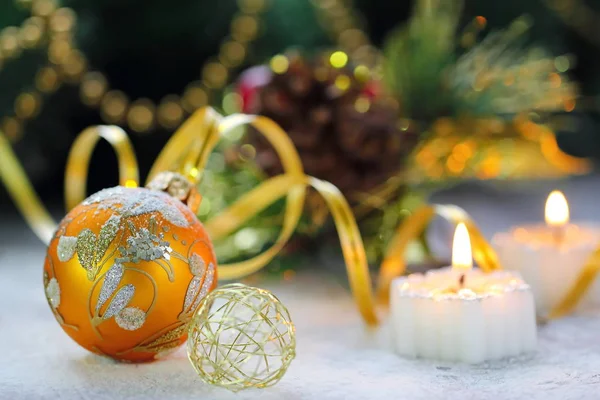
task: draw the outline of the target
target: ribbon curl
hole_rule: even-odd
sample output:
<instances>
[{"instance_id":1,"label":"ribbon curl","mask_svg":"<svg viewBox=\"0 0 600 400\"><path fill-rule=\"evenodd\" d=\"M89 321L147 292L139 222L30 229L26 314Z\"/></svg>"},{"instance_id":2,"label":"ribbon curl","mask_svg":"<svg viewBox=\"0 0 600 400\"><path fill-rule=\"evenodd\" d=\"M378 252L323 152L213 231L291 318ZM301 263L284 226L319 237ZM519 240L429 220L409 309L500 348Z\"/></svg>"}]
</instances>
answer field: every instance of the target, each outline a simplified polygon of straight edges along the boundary
<instances>
[{"instance_id":1,"label":"ribbon curl","mask_svg":"<svg viewBox=\"0 0 600 400\"><path fill-rule=\"evenodd\" d=\"M45 244L49 243L56 229L56 224L48 211L43 205L11 147L5 135L0 130L0 177L17 207L34 232Z\"/></svg>"},{"instance_id":2,"label":"ribbon curl","mask_svg":"<svg viewBox=\"0 0 600 400\"><path fill-rule=\"evenodd\" d=\"M169 170L182 173L195 183L201 179L208 157L222 137L233 129L250 124L272 144L280 159L285 173L265 181L244 195L228 208L204 223L213 240L225 237L238 229L249 219L281 198L287 198L282 227L278 237L272 246L250 259L219 266L219 276L225 280L238 279L262 269L280 252L292 235L301 217L307 188L312 187L325 199L338 232L352 292L363 319L370 325L375 325L378 321L373 290L363 242L354 216L345 198L334 185L305 174L298 154L288 135L273 121L265 117L239 114L223 117L209 107L196 112L182 125L165 146L153 164L148 177L148 182L159 172ZM501 269L495 252L466 212L459 207L448 205L428 205L415 210L398 228L390 244L378 277L377 296L379 303L388 305L390 281L405 272L404 252L409 243L420 235L436 214L455 224L463 222L469 230L475 259L484 272ZM86 129L77 138L70 152L65 173L65 202L68 211L84 200L89 162L94 149L100 138L107 140L115 150L119 165L120 185L134 187L139 185L139 170L132 146L125 132L116 126L100 126ZM0 176L13 200L33 230L44 243L49 242L56 228L56 224L38 197L4 135L0 131ZM570 312L583 296L600 271L600 249L593 254L578 280L566 297L552 313L550 317L558 317Z\"/></svg>"},{"instance_id":3,"label":"ribbon curl","mask_svg":"<svg viewBox=\"0 0 600 400\"><path fill-rule=\"evenodd\" d=\"M99 126L88 128L81 132L73 144L68 157L65 173L65 204L66 210L70 210L83 201L86 196L87 180L89 165L93 151L100 139L105 139L115 150L119 167L119 184L123 186L134 187L138 185L139 178L138 165L133 147L126 133L120 128L116 126Z\"/></svg>"},{"instance_id":4,"label":"ribbon curl","mask_svg":"<svg viewBox=\"0 0 600 400\"><path fill-rule=\"evenodd\" d=\"M598 248L589 256L580 274L571 288L564 297L550 312L547 317L549 319L555 319L567 315L573 311L590 288L594 282L600 271L600 248Z\"/></svg>"}]
</instances>

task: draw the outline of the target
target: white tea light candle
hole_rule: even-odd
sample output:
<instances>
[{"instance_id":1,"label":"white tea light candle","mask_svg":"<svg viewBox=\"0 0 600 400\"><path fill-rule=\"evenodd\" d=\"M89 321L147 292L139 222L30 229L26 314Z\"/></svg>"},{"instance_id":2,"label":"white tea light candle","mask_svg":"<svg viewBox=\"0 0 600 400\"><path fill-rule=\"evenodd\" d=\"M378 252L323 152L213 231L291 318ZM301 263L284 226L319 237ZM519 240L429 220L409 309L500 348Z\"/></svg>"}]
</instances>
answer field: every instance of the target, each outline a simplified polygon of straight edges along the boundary
<instances>
[{"instance_id":1,"label":"white tea light candle","mask_svg":"<svg viewBox=\"0 0 600 400\"><path fill-rule=\"evenodd\" d=\"M459 224L456 229L453 245L452 266L419 274L413 274L395 279L391 288L391 322L395 348L398 354L409 357L418 357L448 361L475 363L512 356L535 350L537 342L534 303L531 291L517 273L501 271L486 274L478 269L473 269L469 234L464 224Z\"/></svg>"},{"instance_id":2,"label":"white tea light candle","mask_svg":"<svg viewBox=\"0 0 600 400\"><path fill-rule=\"evenodd\" d=\"M565 197L560 191L553 191L548 197L545 208L545 224L533 224L514 227L510 232L498 233L493 239L493 245L497 251L499 261L505 268L518 271L531 287L535 298L537 313L541 316L546 316L566 295L575 282L588 258L600 243L600 229L588 226L574 224L569 222L569 207ZM579 306L583 308L600 305L600 284L597 279Z\"/></svg>"}]
</instances>

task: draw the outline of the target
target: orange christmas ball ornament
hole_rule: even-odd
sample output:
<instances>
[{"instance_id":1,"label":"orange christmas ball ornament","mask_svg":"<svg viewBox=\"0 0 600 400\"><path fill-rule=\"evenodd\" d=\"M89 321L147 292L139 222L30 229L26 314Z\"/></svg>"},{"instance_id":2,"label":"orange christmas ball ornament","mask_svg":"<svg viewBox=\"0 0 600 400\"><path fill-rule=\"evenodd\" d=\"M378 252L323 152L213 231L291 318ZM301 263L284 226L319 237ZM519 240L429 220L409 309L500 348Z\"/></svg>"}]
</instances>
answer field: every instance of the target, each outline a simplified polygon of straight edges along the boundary
<instances>
[{"instance_id":1,"label":"orange christmas ball ornament","mask_svg":"<svg viewBox=\"0 0 600 400\"><path fill-rule=\"evenodd\" d=\"M184 343L187 337L187 326L204 296L217 285L216 259L210 238L192 210L181 201L195 208L199 203L200 198L195 189L183 176L171 172L159 175L147 188L133 188L117 187L103 190L91 196L69 212L61 222L49 246L44 269L44 284L47 300L57 320L68 335L79 344L92 352L125 361L140 362L159 358Z\"/></svg>"}]
</instances>

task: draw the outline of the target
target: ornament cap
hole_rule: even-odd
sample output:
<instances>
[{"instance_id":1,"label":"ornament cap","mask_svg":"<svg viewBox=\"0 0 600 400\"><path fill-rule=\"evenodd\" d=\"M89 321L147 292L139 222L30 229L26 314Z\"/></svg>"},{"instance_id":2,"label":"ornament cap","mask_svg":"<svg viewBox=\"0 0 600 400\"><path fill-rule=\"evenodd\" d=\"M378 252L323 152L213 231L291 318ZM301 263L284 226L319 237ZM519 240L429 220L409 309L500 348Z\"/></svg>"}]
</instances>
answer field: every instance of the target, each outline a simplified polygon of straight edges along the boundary
<instances>
[{"instance_id":1,"label":"ornament cap","mask_svg":"<svg viewBox=\"0 0 600 400\"><path fill-rule=\"evenodd\" d=\"M183 175L175 172L167 171L157 174L146 186L146 188L165 192L181 201L189 207L194 214L196 214L200 205L202 197L192 182Z\"/></svg>"}]
</instances>

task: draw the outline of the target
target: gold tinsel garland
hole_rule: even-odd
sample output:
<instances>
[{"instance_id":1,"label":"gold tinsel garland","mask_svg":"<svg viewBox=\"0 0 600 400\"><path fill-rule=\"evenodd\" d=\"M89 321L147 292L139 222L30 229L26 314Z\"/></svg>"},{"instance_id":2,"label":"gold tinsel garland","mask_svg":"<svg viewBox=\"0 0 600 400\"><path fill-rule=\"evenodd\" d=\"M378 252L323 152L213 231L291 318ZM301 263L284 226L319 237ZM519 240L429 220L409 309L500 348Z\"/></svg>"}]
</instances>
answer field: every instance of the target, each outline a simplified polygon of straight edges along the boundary
<instances>
[{"instance_id":1,"label":"gold tinsel garland","mask_svg":"<svg viewBox=\"0 0 600 400\"><path fill-rule=\"evenodd\" d=\"M0 34L0 67L3 60L14 60L26 49L42 47L47 51L48 63L37 70L35 81L35 89L24 91L17 96L14 106L14 116L4 116L1 127L12 142L16 142L21 137L24 123L38 115L43 105L43 97L52 93L64 82L80 85L80 100L89 107L99 108L102 119L107 123L129 126L134 132L147 132L158 124L165 129L174 129L178 127L186 115L208 104L213 91L222 89L228 83L233 70L243 64L249 51L249 47L259 34L261 22L259 18L268 6L268 0L238 0L239 10L232 20L230 31L220 47L219 53L209 59L201 68L201 79L188 84L182 94L168 94L157 104L146 98L130 99L120 90L110 89L108 78L102 72L92 69L84 53L78 48L74 38L77 18L75 11L68 7L59 7L57 0L17 0L18 4L31 11L32 16L24 21L21 27L5 27Z\"/></svg>"},{"instance_id":2,"label":"gold tinsel garland","mask_svg":"<svg viewBox=\"0 0 600 400\"><path fill-rule=\"evenodd\" d=\"M327 182L305 175L297 152L286 133L269 118L239 114L223 117L208 107L198 111L188 119L165 146L151 169L148 179L163 171L176 171L196 182L201 179L207 159L222 135L237 127L249 124L266 137L276 150L284 168L284 174L269 179L237 200L232 206L206 222L206 228L213 240L227 236L237 230L249 219L279 199L285 197L287 201L280 234L272 246L256 256L240 262L220 265L220 278L228 280L241 278L265 267L281 250L293 233L301 217L307 187L311 186L323 196L336 225L347 269L351 289L362 316L368 324L377 324L378 320L365 250L355 218L347 202L336 187ZM390 244L380 272L378 283L379 298L384 305L391 279L405 272L403 257L407 245L418 237L434 215L438 214L454 223L464 222L470 230L474 257L484 272L501 268L494 251L464 211L454 206L425 206L416 210L402 222ZM85 179L90 156L100 136L110 142L117 151L120 170L120 183L124 186L138 186L138 167L127 135L120 128L92 127L82 133L73 145L65 178L67 210L85 198ZM56 226L49 214L37 196L5 137L0 132L0 176L19 209L35 232L44 242L48 242ZM581 299L599 271L600 248L592 256L572 289L550 316L555 317L568 313Z\"/></svg>"},{"instance_id":3,"label":"gold tinsel garland","mask_svg":"<svg viewBox=\"0 0 600 400\"><path fill-rule=\"evenodd\" d=\"M238 0L239 10L232 19L229 33L223 41L218 53L206 61L201 67L201 79L188 84L181 94L166 94L157 104L147 98L130 99L123 91L111 88L106 75L90 66L86 56L78 47L74 39L77 20L77 15L71 7L60 7L58 0L15 0L16 4L30 11L32 16L27 18L20 27L6 27L0 33L0 69L3 63L18 58L25 49L43 48L47 54L48 63L40 67L36 73L34 89L22 91L17 97L14 106L14 115L3 116L0 126L12 142L18 141L22 135L25 123L39 114L44 103L44 96L52 94L65 82L76 84L80 86L80 100L89 107L98 108L102 119L107 123L129 126L133 131L141 133L147 132L157 125L170 130L178 128L185 116L210 103L212 92L222 89L230 80L233 71L245 62L250 46L259 35L262 23L260 18L270 5L270 0ZM344 8L341 16L336 17L337 22L326 26L348 26L336 34L336 41L343 47L353 51L352 55L363 64L374 65L376 59L380 56L379 51L368 43L367 35L352 24L356 18L345 17L353 7ZM341 4L322 9L329 20ZM322 4L316 1L315 6L321 8Z\"/></svg>"}]
</instances>

